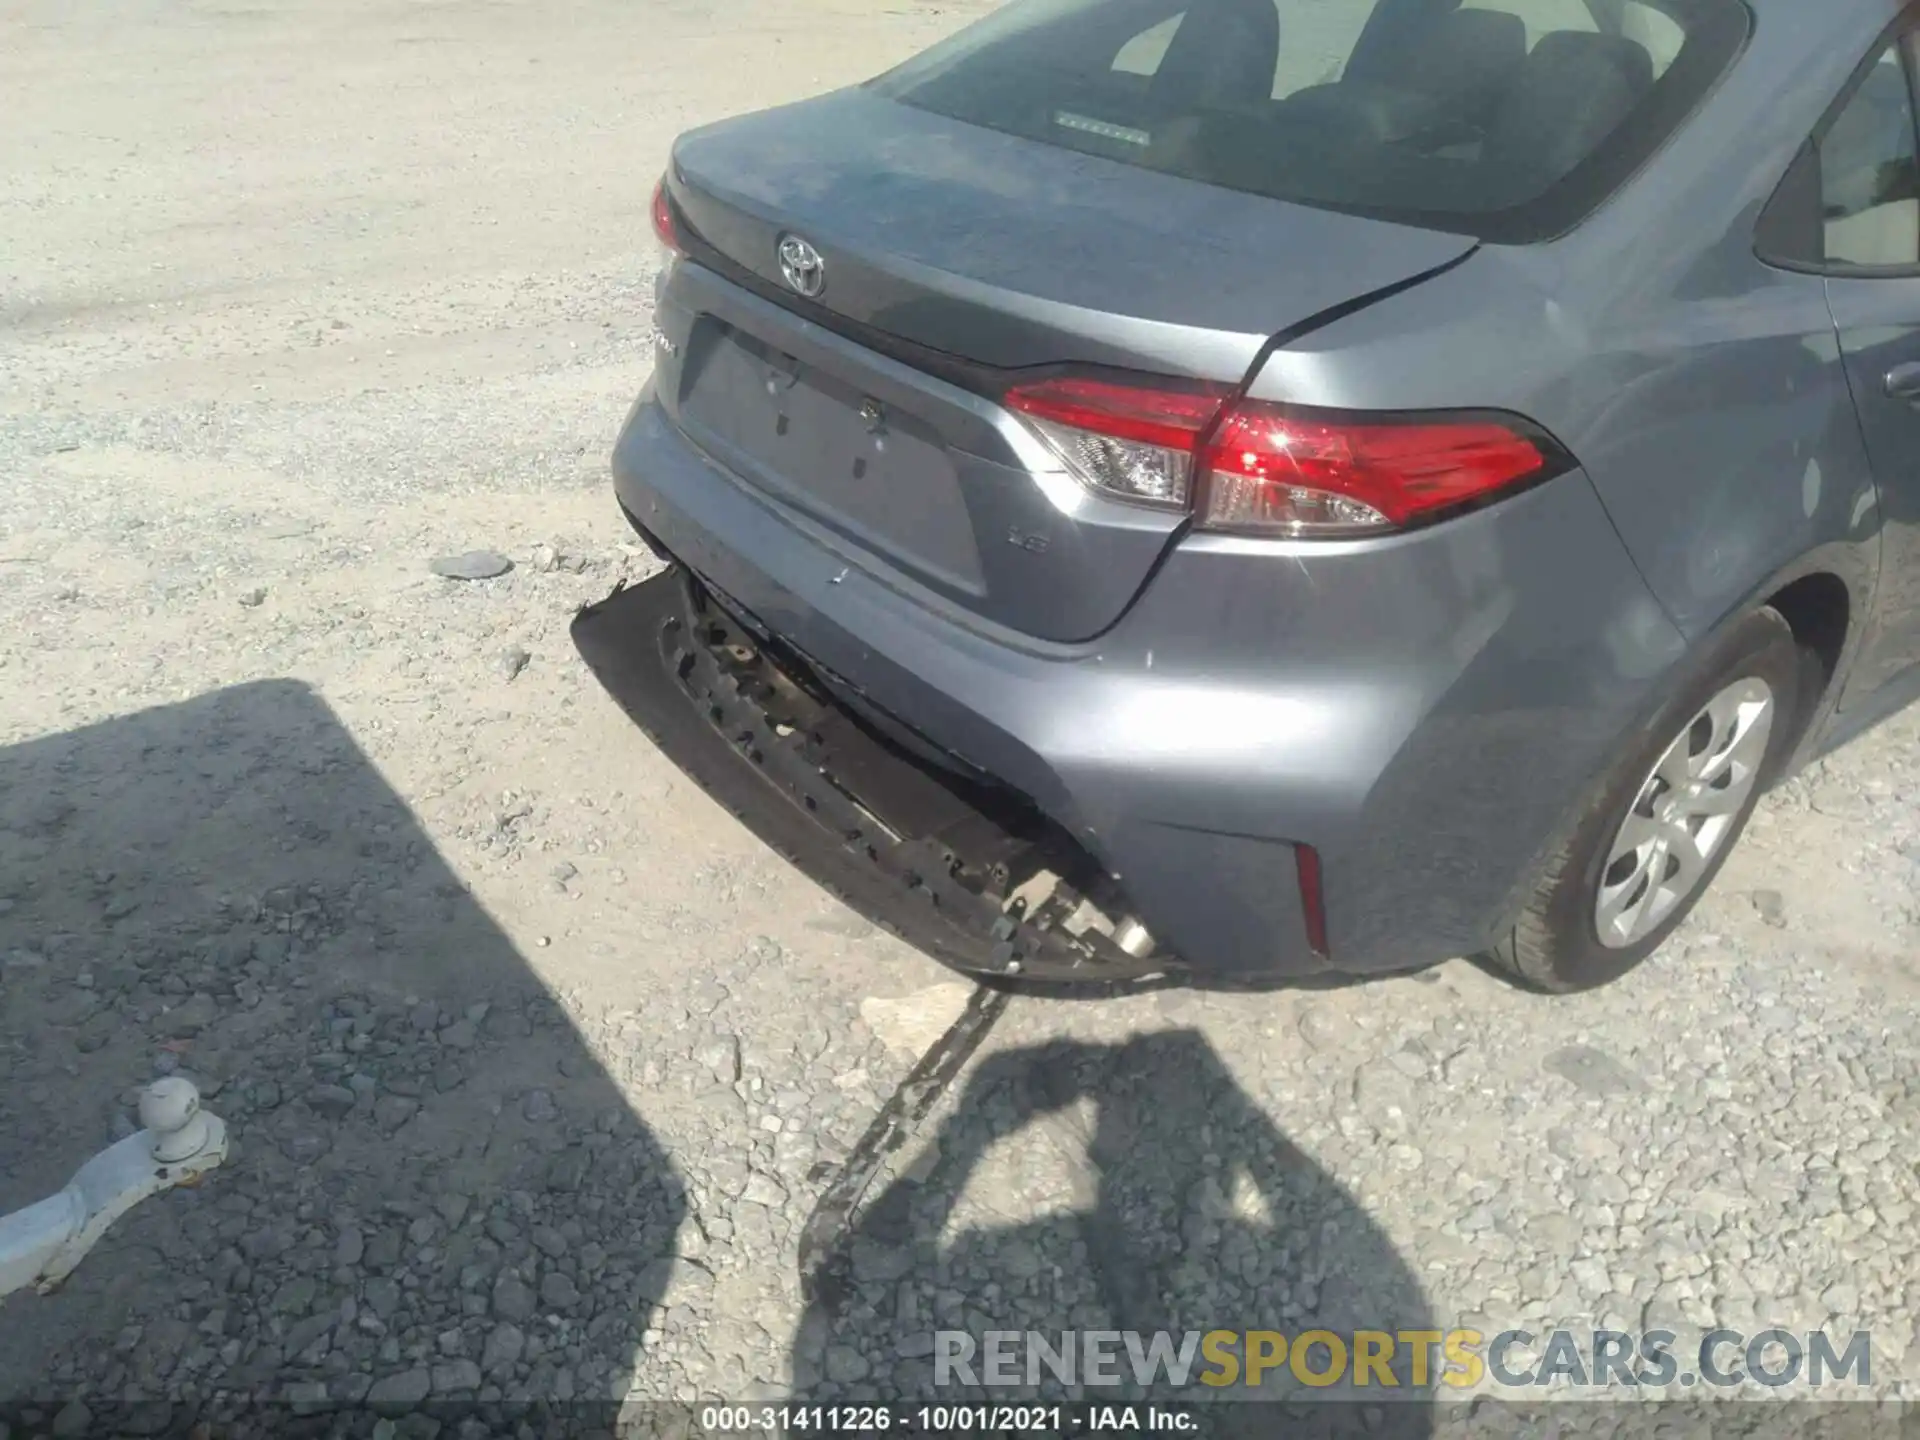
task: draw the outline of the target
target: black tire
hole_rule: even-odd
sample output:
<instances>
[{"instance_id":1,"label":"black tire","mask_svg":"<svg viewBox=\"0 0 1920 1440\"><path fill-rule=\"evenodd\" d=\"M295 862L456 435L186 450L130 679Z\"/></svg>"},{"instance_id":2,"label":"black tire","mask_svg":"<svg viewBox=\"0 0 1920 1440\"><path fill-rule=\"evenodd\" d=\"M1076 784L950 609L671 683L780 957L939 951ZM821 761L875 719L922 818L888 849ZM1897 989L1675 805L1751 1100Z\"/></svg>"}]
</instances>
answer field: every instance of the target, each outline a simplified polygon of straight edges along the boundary
<instances>
[{"instance_id":1,"label":"black tire","mask_svg":"<svg viewBox=\"0 0 1920 1440\"><path fill-rule=\"evenodd\" d=\"M1622 757L1558 854L1548 863L1528 904L1512 931L1482 959L1529 987L1553 994L1590 990L1620 978L1655 952L1685 919L1737 845L1759 799L1793 751L1808 706L1818 695L1812 672L1785 621L1774 610L1754 610L1724 631L1697 663L1690 677L1641 733L1644 738ZM1693 890L1656 929L1631 947L1611 948L1602 943L1594 916L1609 848L1655 766L1681 732L1722 689L1747 676L1765 680L1775 695L1776 715L1759 778Z\"/></svg>"}]
</instances>

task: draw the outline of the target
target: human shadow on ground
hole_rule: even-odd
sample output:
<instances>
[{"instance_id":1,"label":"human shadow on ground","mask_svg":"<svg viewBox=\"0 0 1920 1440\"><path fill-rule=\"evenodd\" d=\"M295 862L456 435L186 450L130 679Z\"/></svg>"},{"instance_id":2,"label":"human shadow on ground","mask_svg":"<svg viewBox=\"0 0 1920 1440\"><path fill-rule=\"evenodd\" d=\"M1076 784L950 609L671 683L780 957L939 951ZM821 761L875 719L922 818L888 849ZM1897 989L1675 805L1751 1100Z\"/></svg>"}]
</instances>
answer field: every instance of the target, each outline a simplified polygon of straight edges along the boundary
<instances>
[{"instance_id":1,"label":"human shadow on ground","mask_svg":"<svg viewBox=\"0 0 1920 1440\"><path fill-rule=\"evenodd\" d=\"M60 1290L0 1301L0 1402L34 1434L61 1408L60 1435L114 1426L113 1405L144 1399L143 1433L171 1429L225 1395L282 1405L273 1422L367 1400L393 1407L513 1400L609 1404L626 1395L634 1358L672 1276L686 1195L667 1156L555 1000L439 854L412 814L322 700L303 684L252 683L0 750L0 1177L0 1213L57 1191L84 1159L127 1129L133 1093L160 1072L189 1074L233 1133L234 1155L199 1188L152 1197L123 1218Z\"/></svg>"},{"instance_id":2,"label":"human shadow on ground","mask_svg":"<svg viewBox=\"0 0 1920 1440\"><path fill-rule=\"evenodd\" d=\"M1274 1330L1293 1338L1308 1330L1398 1332L1431 1328L1421 1284L1390 1239L1337 1182L1275 1128L1196 1030L1168 1030L1109 1045L1064 1041L996 1053L981 1061L921 1154L802 1265L809 1306L796 1334L791 1362L797 1398L964 1403L1045 1399L1211 1401L1207 1434L1371 1434L1411 1437L1432 1433L1431 1393L1440 1355L1420 1386L1405 1345L1393 1359L1397 1387L1305 1386L1285 1364L1267 1372L1258 1388L1199 1384L1208 1363L1197 1353L1186 1384L1135 1384L1121 1348L1122 1386L1065 1385L1046 1364L1036 1366L1037 1383L996 1389L935 1368L936 1331L962 1331L975 1343L974 1380L984 1382L986 1331L1040 1332L1056 1347L1062 1331L1167 1331L1176 1345L1186 1332ZM1305 1371L1324 1374L1332 1352L1312 1349ZM1024 1341L1015 1349L1017 1371L1026 1372Z\"/></svg>"}]
</instances>

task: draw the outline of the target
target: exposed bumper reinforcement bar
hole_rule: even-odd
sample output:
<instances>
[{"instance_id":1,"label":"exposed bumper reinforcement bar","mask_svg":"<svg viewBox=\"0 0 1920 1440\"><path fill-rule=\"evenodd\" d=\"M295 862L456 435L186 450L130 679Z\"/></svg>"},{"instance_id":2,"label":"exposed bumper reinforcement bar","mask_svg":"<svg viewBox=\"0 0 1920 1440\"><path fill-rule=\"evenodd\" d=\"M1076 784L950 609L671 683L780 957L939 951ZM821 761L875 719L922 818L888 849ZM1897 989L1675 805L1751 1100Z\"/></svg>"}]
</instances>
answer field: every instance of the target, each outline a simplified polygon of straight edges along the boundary
<instances>
[{"instance_id":1,"label":"exposed bumper reinforcement bar","mask_svg":"<svg viewBox=\"0 0 1920 1440\"><path fill-rule=\"evenodd\" d=\"M572 624L573 642L602 685L667 755L767 843L862 914L954 968L976 975L1076 984L1130 982L1177 973L1184 968L1165 954L1131 954L1111 938L1111 884L1085 853L1017 797L917 759L832 698L833 683L790 654L773 658L741 618L678 565L581 611Z\"/></svg>"}]
</instances>

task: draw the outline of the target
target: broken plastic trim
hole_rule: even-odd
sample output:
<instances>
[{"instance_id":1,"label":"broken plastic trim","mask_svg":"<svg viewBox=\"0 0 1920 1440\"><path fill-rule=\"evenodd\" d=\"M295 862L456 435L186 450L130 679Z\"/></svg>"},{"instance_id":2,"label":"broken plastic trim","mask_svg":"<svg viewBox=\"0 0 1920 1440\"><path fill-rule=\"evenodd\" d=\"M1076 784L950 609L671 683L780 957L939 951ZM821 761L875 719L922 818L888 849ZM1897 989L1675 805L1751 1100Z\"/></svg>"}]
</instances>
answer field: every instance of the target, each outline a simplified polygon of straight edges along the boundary
<instances>
[{"instance_id":1,"label":"broken plastic trim","mask_svg":"<svg viewBox=\"0 0 1920 1440\"><path fill-rule=\"evenodd\" d=\"M976 988L964 1011L918 1061L825 1187L801 1232L798 1247L803 1294L808 1303L840 1304L849 1290L847 1242L853 1232L853 1215L885 1161L909 1142L1002 1015L1009 1000L1007 992Z\"/></svg>"},{"instance_id":2,"label":"broken plastic trim","mask_svg":"<svg viewBox=\"0 0 1920 1440\"><path fill-rule=\"evenodd\" d=\"M1010 794L997 795L956 768L950 771L912 754L848 705L845 686L788 651L775 659L734 607L678 566L582 611L572 627L576 645L606 688L679 765L797 865L860 909L951 966L972 974L1080 984L1139 981L1184 969L1167 955L1129 955L1098 927L1067 928L1089 898L1105 914L1117 909L1088 870L1092 858ZM1030 909L1016 893L1031 876L1050 870L1063 877Z\"/></svg>"}]
</instances>

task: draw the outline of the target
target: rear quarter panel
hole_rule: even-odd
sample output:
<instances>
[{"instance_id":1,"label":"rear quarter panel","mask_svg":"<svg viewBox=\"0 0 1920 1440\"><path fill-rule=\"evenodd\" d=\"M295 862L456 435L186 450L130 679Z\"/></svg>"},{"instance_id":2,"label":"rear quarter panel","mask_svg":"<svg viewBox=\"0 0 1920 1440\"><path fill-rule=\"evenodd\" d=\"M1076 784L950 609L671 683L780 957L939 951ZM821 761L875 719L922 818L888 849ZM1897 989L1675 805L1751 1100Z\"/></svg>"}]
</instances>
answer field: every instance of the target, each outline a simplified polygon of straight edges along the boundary
<instances>
[{"instance_id":1,"label":"rear quarter panel","mask_svg":"<svg viewBox=\"0 0 1920 1440\"><path fill-rule=\"evenodd\" d=\"M1749 48L1691 121L1640 174L1582 227L1546 246L1484 249L1460 267L1386 303L1318 331L1273 357L1256 382L1255 394L1305 403L1372 408L1500 407L1524 414L1549 428L1575 455L1653 592L1688 639L1698 639L1810 567L1831 570L1849 586L1855 620L1869 612L1878 561L1876 495L1820 278L1770 269L1754 256L1754 227L1781 174L1897 7L1884 1L1837 0L1833 6L1760 6Z\"/></svg>"},{"instance_id":2,"label":"rear quarter panel","mask_svg":"<svg viewBox=\"0 0 1920 1440\"><path fill-rule=\"evenodd\" d=\"M1797 150L1895 8L1842 1L1830 7L1771 3L1760 9L1749 49L1687 127L1599 212L1573 233L1539 247L1486 247L1457 268L1392 299L1316 331L1269 358L1252 386L1259 398L1356 409L1504 408L1542 423L1572 451L1582 471L1557 483L1589 484L1597 499L1588 533L1557 542L1626 555L1689 649L1785 583L1816 569L1836 574L1849 588L1855 637L1873 602L1880 550L1877 500L1821 280L1763 266L1752 248L1756 219ZM1354 850L1375 866L1393 850L1389 820L1420 817L1405 887L1369 880L1368 909L1391 903L1433 910L1447 865L1465 866L1500 812L1524 817L1534 858L1505 906L1511 915L1613 765L1686 668L1619 594L1569 594L1563 617L1570 646L1594 635L1643 636L1611 657L1536 647L1517 671L1505 644L1489 648L1499 666L1470 666L1442 693L1366 799ZM1513 757L1552 755L1551 776L1522 774ZM1579 717L1544 751L1539 736L1557 715ZM1551 782L1557 823L1543 814L1540 783ZM1450 814L1463 841L1447 859ZM1582 670L1601 685L1581 698ZM1478 777L1470 789L1450 778L1467 771Z\"/></svg>"}]
</instances>

